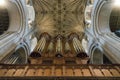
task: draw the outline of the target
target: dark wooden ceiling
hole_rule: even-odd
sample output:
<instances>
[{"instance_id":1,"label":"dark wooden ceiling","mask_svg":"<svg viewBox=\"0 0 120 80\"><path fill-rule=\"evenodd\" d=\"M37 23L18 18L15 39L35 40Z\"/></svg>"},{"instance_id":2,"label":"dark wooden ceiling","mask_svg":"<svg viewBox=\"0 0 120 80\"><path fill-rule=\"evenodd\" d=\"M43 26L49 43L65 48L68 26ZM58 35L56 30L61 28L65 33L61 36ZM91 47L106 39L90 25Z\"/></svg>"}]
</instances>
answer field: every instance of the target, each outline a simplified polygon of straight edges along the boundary
<instances>
[{"instance_id":1,"label":"dark wooden ceiling","mask_svg":"<svg viewBox=\"0 0 120 80\"><path fill-rule=\"evenodd\" d=\"M33 0L33 4L35 9L36 15L36 24L38 29L40 33L44 32L48 32L50 35L55 36L59 34L64 35L64 36L74 32L79 33L79 34L84 32L84 14L86 2L88 0Z\"/></svg>"}]
</instances>

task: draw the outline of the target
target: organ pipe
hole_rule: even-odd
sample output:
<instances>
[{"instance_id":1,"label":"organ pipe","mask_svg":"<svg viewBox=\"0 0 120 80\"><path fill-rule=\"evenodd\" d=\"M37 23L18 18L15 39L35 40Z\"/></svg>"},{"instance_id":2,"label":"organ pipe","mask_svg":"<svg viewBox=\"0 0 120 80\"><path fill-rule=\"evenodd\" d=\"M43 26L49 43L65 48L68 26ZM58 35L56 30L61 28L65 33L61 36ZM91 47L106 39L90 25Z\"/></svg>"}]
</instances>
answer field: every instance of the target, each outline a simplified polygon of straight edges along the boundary
<instances>
[{"instance_id":1,"label":"organ pipe","mask_svg":"<svg viewBox=\"0 0 120 80\"><path fill-rule=\"evenodd\" d=\"M54 48L53 49L54 45L52 41L51 41L48 47L48 51L52 52Z\"/></svg>"},{"instance_id":2,"label":"organ pipe","mask_svg":"<svg viewBox=\"0 0 120 80\"><path fill-rule=\"evenodd\" d=\"M40 52L40 54L43 50L45 46L46 41L44 37L41 44L38 48L38 52Z\"/></svg>"},{"instance_id":3,"label":"organ pipe","mask_svg":"<svg viewBox=\"0 0 120 80\"><path fill-rule=\"evenodd\" d=\"M80 52L80 49L78 45L78 42L76 38L73 39L73 44L75 47L75 49L77 53Z\"/></svg>"},{"instance_id":4,"label":"organ pipe","mask_svg":"<svg viewBox=\"0 0 120 80\"><path fill-rule=\"evenodd\" d=\"M62 42L60 36L57 40L56 45L56 57L62 57Z\"/></svg>"},{"instance_id":5,"label":"organ pipe","mask_svg":"<svg viewBox=\"0 0 120 80\"><path fill-rule=\"evenodd\" d=\"M65 50L66 52L71 51L71 50L70 46L68 42L66 42L65 45Z\"/></svg>"},{"instance_id":6,"label":"organ pipe","mask_svg":"<svg viewBox=\"0 0 120 80\"><path fill-rule=\"evenodd\" d=\"M41 57L41 55L45 47L46 43L46 35L42 36L37 45L33 52L32 52L30 56L33 57Z\"/></svg>"},{"instance_id":7,"label":"organ pipe","mask_svg":"<svg viewBox=\"0 0 120 80\"><path fill-rule=\"evenodd\" d=\"M73 39L73 46L75 50L76 54L77 52L77 57L83 58L87 57L87 55L84 51L82 45L79 40L75 37Z\"/></svg>"},{"instance_id":8,"label":"organ pipe","mask_svg":"<svg viewBox=\"0 0 120 80\"><path fill-rule=\"evenodd\" d=\"M43 36L40 41L39 39L39 41L38 44L35 49L39 50L39 49L43 42L44 38Z\"/></svg>"}]
</instances>

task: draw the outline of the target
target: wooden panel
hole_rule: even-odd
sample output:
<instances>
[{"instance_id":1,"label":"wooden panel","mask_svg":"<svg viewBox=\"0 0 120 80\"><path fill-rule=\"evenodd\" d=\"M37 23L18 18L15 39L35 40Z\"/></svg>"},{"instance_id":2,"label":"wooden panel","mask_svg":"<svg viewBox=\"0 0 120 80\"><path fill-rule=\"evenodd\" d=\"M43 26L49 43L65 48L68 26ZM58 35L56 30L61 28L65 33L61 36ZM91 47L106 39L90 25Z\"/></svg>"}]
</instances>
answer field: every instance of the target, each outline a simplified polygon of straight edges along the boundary
<instances>
[{"instance_id":1,"label":"wooden panel","mask_svg":"<svg viewBox=\"0 0 120 80\"><path fill-rule=\"evenodd\" d=\"M0 69L0 76L4 76L7 71L7 69Z\"/></svg>"},{"instance_id":2,"label":"wooden panel","mask_svg":"<svg viewBox=\"0 0 120 80\"><path fill-rule=\"evenodd\" d=\"M55 66L52 66L51 72L51 76L55 76Z\"/></svg>"},{"instance_id":3,"label":"wooden panel","mask_svg":"<svg viewBox=\"0 0 120 80\"><path fill-rule=\"evenodd\" d=\"M115 69L110 69L111 73L112 71L113 76L116 76L114 77L120 76L120 73Z\"/></svg>"},{"instance_id":4,"label":"wooden panel","mask_svg":"<svg viewBox=\"0 0 120 80\"><path fill-rule=\"evenodd\" d=\"M67 75L66 74L66 67L64 65L62 68L63 72L63 76Z\"/></svg>"},{"instance_id":5,"label":"wooden panel","mask_svg":"<svg viewBox=\"0 0 120 80\"><path fill-rule=\"evenodd\" d=\"M15 69L10 69L6 72L5 76L13 76L13 75L15 71Z\"/></svg>"},{"instance_id":6,"label":"wooden panel","mask_svg":"<svg viewBox=\"0 0 120 80\"><path fill-rule=\"evenodd\" d=\"M58 58L53 57L49 57L49 59L53 61L54 64L65 64L66 59L66 57ZM48 59L48 57L42 57L40 58L36 58L38 59L32 58L30 58L31 65L32 64L42 64L44 60ZM86 64L88 60L89 59L81 59L73 57L69 57L71 58L68 57L67 58L69 58L71 61L75 61L74 65L75 64ZM45 53L45 55L46 55L46 54ZM48 55L48 54L47 53L47 55ZM74 59L75 60L73 60L73 59Z\"/></svg>"},{"instance_id":7,"label":"wooden panel","mask_svg":"<svg viewBox=\"0 0 120 80\"><path fill-rule=\"evenodd\" d=\"M79 69L75 69L74 72L75 72L75 76L82 76L81 70Z\"/></svg>"},{"instance_id":8,"label":"wooden panel","mask_svg":"<svg viewBox=\"0 0 120 80\"><path fill-rule=\"evenodd\" d=\"M42 64L42 59L38 59L37 65L38 64Z\"/></svg>"},{"instance_id":9,"label":"wooden panel","mask_svg":"<svg viewBox=\"0 0 120 80\"><path fill-rule=\"evenodd\" d=\"M109 72L110 71L106 69L102 69L102 73L103 72L105 76L111 76L113 75Z\"/></svg>"},{"instance_id":10,"label":"wooden panel","mask_svg":"<svg viewBox=\"0 0 120 80\"><path fill-rule=\"evenodd\" d=\"M44 76L51 76L51 69L45 69L44 72Z\"/></svg>"},{"instance_id":11,"label":"wooden panel","mask_svg":"<svg viewBox=\"0 0 120 80\"><path fill-rule=\"evenodd\" d=\"M50 52L52 53L49 53L49 57L54 57L54 52Z\"/></svg>"},{"instance_id":12,"label":"wooden panel","mask_svg":"<svg viewBox=\"0 0 120 80\"><path fill-rule=\"evenodd\" d=\"M38 63L37 59L31 59L31 64L38 64L37 61Z\"/></svg>"},{"instance_id":13,"label":"wooden panel","mask_svg":"<svg viewBox=\"0 0 120 80\"><path fill-rule=\"evenodd\" d=\"M66 69L66 76L73 76L73 69Z\"/></svg>"},{"instance_id":14,"label":"wooden panel","mask_svg":"<svg viewBox=\"0 0 120 80\"><path fill-rule=\"evenodd\" d=\"M21 76L24 69L20 69L16 70L15 74L12 76Z\"/></svg>"},{"instance_id":15,"label":"wooden panel","mask_svg":"<svg viewBox=\"0 0 120 80\"><path fill-rule=\"evenodd\" d=\"M22 75L23 76L25 76L25 74L27 71L29 66L28 66L24 67L24 69Z\"/></svg>"},{"instance_id":16,"label":"wooden panel","mask_svg":"<svg viewBox=\"0 0 120 80\"><path fill-rule=\"evenodd\" d=\"M61 64L61 66L59 65L55 66L57 65L52 65L48 67L48 65L44 66L46 65L42 66L44 65L40 66L42 65L34 65L20 66L16 65L18 66L10 67L12 66L7 66L6 69L2 69L1 67L0 72L0 76L9 76L7 77L11 76L10 77L14 76L14 77L18 76L16 77L20 76L18 77L25 76L45 76L43 77L47 76L51 77L52 76L56 76L54 77L60 76L64 77L65 76L74 76L78 77L82 76L86 77L90 76L97 77L105 77L103 76L110 77L120 77L120 72L119 74L118 68L117 70L114 66L113 69L111 67L107 66L106 67L100 66L89 65L83 66L84 65L80 66L82 65L75 66L77 65L73 66L68 65L64 66L66 65L62 66Z\"/></svg>"},{"instance_id":17,"label":"wooden panel","mask_svg":"<svg viewBox=\"0 0 120 80\"><path fill-rule=\"evenodd\" d=\"M62 58L58 58L54 59L54 64L65 64L65 60Z\"/></svg>"},{"instance_id":18,"label":"wooden panel","mask_svg":"<svg viewBox=\"0 0 120 80\"><path fill-rule=\"evenodd\" d=\"M62 70L60 69L56 69L55 71L55 75L58 76L62 76Z\"/></svg>"},{"instance_id":19,"label":"wooden panel","mask_svg":"<svg viewBox=\"0 0 120 80\"><path fill-rule=\"evenodd\" d=\"M82 64L81 59L78 59L77 57L76 62L78 64Z\"/></svg>"},{"instance_id":20,"label":"wooden panel","mask_svg":"<svg viewBox=\"0 0 120 80\"><path fill-rule=\"evenodd\" d=\"M87 61L89 60L84 59L86 60L81 60L82 63L80 64L87 64Z\"/></svg>"},{"instance_id":21,"label":"wooden panel","mask_svg":"<svg viewBox=\"0 0 120 80\"><path fill-rule=\"evenodd\" d=\"M44 53L44 57L49 57L49 54L48 53Z\"/></svg>"},{"instance_id":22,"label":"wooden panel","mask_svg":"<svg viewBox=\"0 0 120 80\"><path fill-rule=\"evenodd\" d=\"M119 66L115 66L116 70L120 73L120 67Z\"/></svg>"},{"instance_id":23,"label":"wooden panel","mask_svg":"<svg viewBox=\"0 0 120 80\"><path fill-rule=\"evenodd\" d=\"M83 75L84 76L91 76L91 74L89 70L90 69L82 69Z\"/></svg>"},{"instance_id":24,"label":"wooden panel","mask_svg":"<svg viewBox=\"0 0 120 80\"><path fill-rule=\"evenodd\" d=\"M93 72L94 70L95 76L104 76L100 70L98 69L94 69Z\"/></svg>"},{"instance_id":25,"label":"wooden panel","mask_svg":"<svg viewBox=\"0 0 120 80\"><path fill-rule=\"evenodd\" d=\"M34 76L35 74L35 69L28 69L27 74L26 72L26 76Z\"/></svg>"},{"instance_id":26,"label":"wooden panel","mask_svg":"<svg viewBox=\"0 0 120 80\"><path fill-rule=\"evenodd\" d=\"M36 71L35 76L43 76L43 69L39 69L37 70Z\"/></svg>"}]
</instances>

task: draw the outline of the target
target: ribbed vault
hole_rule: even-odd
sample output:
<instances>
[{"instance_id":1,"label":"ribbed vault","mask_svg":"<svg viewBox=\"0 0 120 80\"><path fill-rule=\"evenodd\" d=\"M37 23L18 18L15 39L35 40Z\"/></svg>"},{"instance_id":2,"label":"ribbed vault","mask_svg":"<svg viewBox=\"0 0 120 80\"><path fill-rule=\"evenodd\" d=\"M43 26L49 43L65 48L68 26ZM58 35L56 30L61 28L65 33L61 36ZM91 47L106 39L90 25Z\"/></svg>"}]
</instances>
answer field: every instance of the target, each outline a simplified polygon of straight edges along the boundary
<instances>
[{"instance_id":1,"label":"ribbed vault","mask_svg":"<svg viewBox=\"0 0 120 80\"><path fill-rule=\"evenodd\" d=\"M33 0L33 4L35 9L36 15L36 24L38 29L40 33L47 32L51 35L54 36L58 35L59 34L66 36L70 34L71 32L82 33L84 32L84 15L85 5L87 0Z\"/></svg>"}]
</instances>

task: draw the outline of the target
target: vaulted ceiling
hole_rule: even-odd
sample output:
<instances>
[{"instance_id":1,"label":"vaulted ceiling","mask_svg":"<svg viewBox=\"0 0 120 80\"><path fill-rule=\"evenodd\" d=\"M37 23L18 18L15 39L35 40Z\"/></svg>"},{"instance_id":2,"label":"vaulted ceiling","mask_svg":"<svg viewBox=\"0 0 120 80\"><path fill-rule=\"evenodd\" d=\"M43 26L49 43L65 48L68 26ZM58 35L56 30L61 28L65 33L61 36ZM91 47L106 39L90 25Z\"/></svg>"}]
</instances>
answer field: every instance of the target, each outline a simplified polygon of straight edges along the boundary
<instances>
[{"instance_id":1,"label":"vaulted ceiling","mask_svg":"<svg viewBox=\"0 0 120 80\"><path fill-rule=\"evenodd\" d=\"M59 34L66 36L70 34L71 33L75 32L79 34L84 33L84 14L86 2L88 0L33 0L33 4L35 9L36 15L36 24L38 29L40 33L44 32L48 32L50 35L55 36Z\"/></svg>"}]
</instances>

